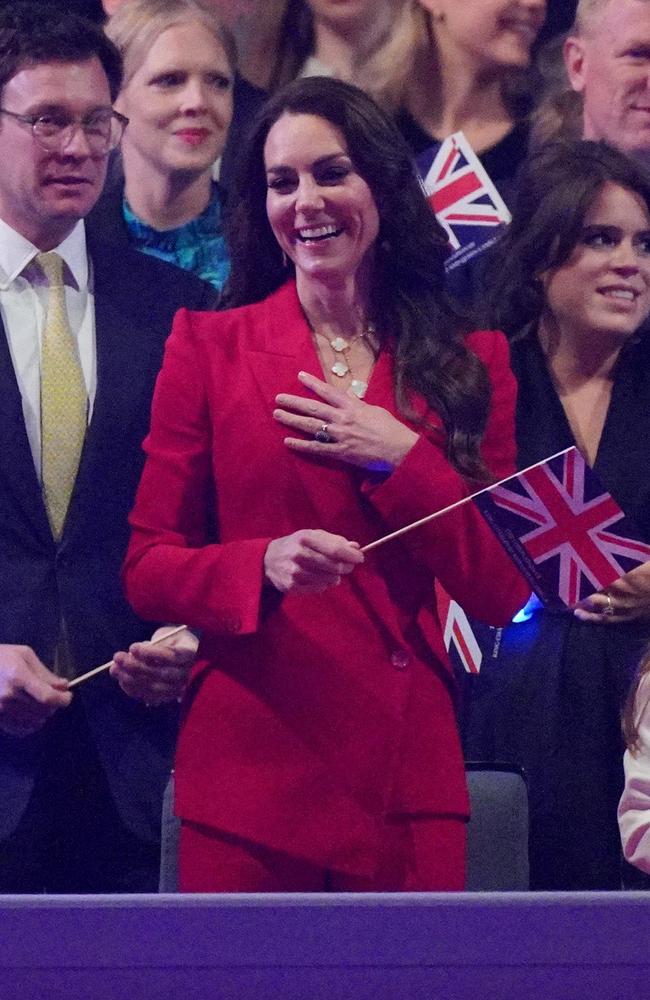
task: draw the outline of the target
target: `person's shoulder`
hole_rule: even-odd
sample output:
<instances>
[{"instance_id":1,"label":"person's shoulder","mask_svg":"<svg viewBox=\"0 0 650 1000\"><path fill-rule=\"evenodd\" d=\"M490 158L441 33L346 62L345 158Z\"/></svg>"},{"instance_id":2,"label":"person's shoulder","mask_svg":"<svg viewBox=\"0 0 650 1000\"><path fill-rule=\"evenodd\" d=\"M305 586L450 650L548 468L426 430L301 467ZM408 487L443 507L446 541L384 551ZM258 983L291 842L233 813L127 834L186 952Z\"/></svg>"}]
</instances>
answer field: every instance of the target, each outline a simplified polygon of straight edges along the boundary
<instances>
[{"instance_id":1,"label":"person's shoulder","mask_svg":"<svg viewBox=\"0 0 650 1000\"><path fill-rule=\"evenodd\" d=\"M196 332L211 332L217 328L222 331L231 330L235 333L246 329L262 331L276 314L284 312L284 303L291 291L287 286L283 286L257 302L251 302L244 305L230 305L226 303L225 307L216 311L189 312L189 319Z\"/></svg>"},{"instance_id":2,"label":"person's shoulder","mask_svg":"<svg viewBox=\"0 0 650 1000\"><path fill-rule=\"evenodd\" d=\"M260 348L266 341L270 325L279 316L286 315L296 297L293 283L287 283L263 299L252 303L227 307L217 311L189 311L186 318L196 336L212 338L217 334L223 339L230 335L236 339L246 335L246 345L254 349L258 340Z\"/></svg>"},{"instance_id":3,"label":"person's shoulder","mask_svg":"<svg viewBox=\"0 0 650 1000\"><path fill-rule=\"evenodd\" d=\"M146 254L128 245L123 245L102 239L97 233L88 233L88 245L93 267L95 294L101 296L106 295L125 303L131 303L139 312L151 308L154 312L176 310L184 307L197 310L218 308L220 295L215 288L190 272Z\"/></svg>"}]
</instances>

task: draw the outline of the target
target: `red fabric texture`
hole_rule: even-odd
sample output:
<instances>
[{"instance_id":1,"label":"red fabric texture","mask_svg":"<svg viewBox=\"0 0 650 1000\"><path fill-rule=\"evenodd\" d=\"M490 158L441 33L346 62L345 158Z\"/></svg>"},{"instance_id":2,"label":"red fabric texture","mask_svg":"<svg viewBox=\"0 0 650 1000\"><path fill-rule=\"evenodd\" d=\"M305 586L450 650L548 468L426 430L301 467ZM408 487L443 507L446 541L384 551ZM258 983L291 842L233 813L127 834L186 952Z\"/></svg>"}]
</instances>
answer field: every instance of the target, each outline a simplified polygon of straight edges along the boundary
<instances>
[{"instance_id":1,"label":"red fabric texture","mask_svg":"<svg viewBox=\"0 0 650 1000\"><path fill-rule=\"evenodd\" d=\"M527 598L529 590L472 504L376 551L338 587L318 596L282 596L263 584L263 556L269 540L305 528L322 528L364 544L467 495L468 487L444 456L441 433L422 437L397 469L382 482L342 462L293 454L284 446L285 429L271 418L279 392L306 395L297 372L323 373L292 282L261 303L224 313L178 313L155 394L146 465L131 521L133 533L124 575L129 599L142 617L185 622L204 631L186 701L176 760L176 808L182 819L219 830L327 869L368 877L376 872L384 819L390 812L464 816L469 809L453 703L453 685L435 608L434 577L472 614L495 625L505 624ZM492 409L482 452L495 478L514 471L514 385L505 337L493 331L471 334L469 344L487 366L493 387ZM380 354L365 399L396 413L390 354Z\"/></svg>"},{"instance_id":2,"label":"red fabric texture","mask_svg":"<svg viewBox=\"0 0 650 1000\"><path fill-rule=\"evenodd\" d=\"M465 883L466 823L458 817L420 817L413 819L393 817L386 822L378 848L377 868L373 875L364 877L323 869L311 863L211 829L184 822L181 829L179 864L181 875L180 890L184 892L386 892L462 891Z\"/></svg>"}]
</instances>

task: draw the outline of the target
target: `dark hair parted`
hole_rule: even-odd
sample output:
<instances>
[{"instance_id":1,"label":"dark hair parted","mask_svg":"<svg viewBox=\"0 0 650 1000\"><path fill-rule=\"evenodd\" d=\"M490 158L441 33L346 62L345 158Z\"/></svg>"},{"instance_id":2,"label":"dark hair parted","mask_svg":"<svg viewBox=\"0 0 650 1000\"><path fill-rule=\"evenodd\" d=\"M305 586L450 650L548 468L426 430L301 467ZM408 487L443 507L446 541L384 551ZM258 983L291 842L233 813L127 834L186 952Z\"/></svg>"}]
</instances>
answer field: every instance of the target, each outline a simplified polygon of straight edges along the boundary
<instances>
[{"instance_id":1,"label":"dark hair parted","mask_svg":"<svg viewBox=\"0 0 650 1000\"><path fill-rule=\"evenodd\" d=\"M579 242L587 213L604 184L610 182L634 192L644 201L650 213L650 175L633 160L603 142L568 140L553 142L539 148L524 165L518 177L512 222L494 254L485 286L490 289L485 320L512 335L526 325L539 319L544 305L544 291L540 275L565 263Z\"/></svg>"},{"instance_id":2,"label":"dark hair parted","mask_svg":"<svg viewBox=\"0 0 650 1000\"><path fill-rule=\"evenodd\" d=\"M67 12L58 5L19 0L6 7L0 8L0 95L6 83L23 69L43 63L73 63L85 61L97 56L108 79L112 101L116 98L122 82L122 60L118 51L99 26L71 12Z\"/></svg>"},{"instance_id":3,"label":"dark hair parted","mask_svg":"<svg viewBox=\"0 0 650 1000\"><path fill-rule=\"evenodd\" d=\"M427 203L408 149L393 123L363 91L335 79L313 77L292 82L267 102L256 118L241 165L230 223L232 271L228 300L231 305L243 305L265 298L286 280L288 273L266 215L267 184L264 160L265 139L275 122L285 114L317 115L338 128L355 169L368 184L377 207L380 223L370 287L369 319L374 321L379 335L395 346L395 397L402 414L414 418L408 395L418 392L441 417L447 432L447 457L465 477L482 481L487 475L478 450L488 414L490 395L489 379L482 363L465 345L466 326L445 294L444 260L448 251L447 239Z\"/></svg>"}]
</instances>

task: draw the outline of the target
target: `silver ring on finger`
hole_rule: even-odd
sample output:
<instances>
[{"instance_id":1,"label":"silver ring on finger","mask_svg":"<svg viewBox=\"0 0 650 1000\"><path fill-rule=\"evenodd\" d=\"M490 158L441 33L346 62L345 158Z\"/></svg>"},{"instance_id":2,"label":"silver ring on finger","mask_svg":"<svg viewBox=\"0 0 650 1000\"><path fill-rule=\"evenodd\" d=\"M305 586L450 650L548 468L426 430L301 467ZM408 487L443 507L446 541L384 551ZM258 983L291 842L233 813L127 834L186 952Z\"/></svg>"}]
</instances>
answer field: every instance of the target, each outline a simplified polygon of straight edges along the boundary
<instances>
[{"instance_id":1,"label":"silver ring on finger","mask_svg":"<svg viewBox=\"0 0 650 1000\"><path fill-rule=\"evenodd\" d=\"M323 424L316 432L314 435L314 439L319 442L325 444L329 444L334 442L334 438L329 434L329 428L327 424Z\"/></svg>"},{"instance_id":2,"label":"silver ring on finger","mask_svg":"<svg viewBox=\"0 0 650 1000\"><path fill-rule=\"evenodd\" d=\"M610 594L606 592L604 595L608 603L602 608L601 615L609 617L613 616L615 614L615 610L612 599Z\"/></svg>"}]
</instances>

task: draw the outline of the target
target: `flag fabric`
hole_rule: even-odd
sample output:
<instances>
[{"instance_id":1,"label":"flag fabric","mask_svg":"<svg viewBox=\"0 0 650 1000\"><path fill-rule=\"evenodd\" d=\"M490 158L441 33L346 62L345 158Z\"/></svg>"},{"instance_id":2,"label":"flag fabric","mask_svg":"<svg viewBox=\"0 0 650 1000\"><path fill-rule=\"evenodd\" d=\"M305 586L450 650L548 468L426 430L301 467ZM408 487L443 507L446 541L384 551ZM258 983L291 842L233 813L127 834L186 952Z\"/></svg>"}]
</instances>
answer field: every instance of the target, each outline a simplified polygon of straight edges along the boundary
<instances>
[{"instance_id":1,"label":"flag fabric","mask_svg":"<svg viewBox=\"0 0 650 1000\"><path fill-rule=\"evenodd\" d=\"M468 673L479 674L482 662L483 654L476 635L465 612L455 601L450 601L445 624L444 637L445 646L453 660L452 650L458 660L463 670Z\"/></svg>"},{"instance_id":2,"label":"flag fabric","mask_svg":"<svg viewBox=\"0 0 650 1000\"><path fill-rule=\"evenodd\" d=\"M440 583L436 580L436 603L443 633L443 640L456 676L467 674L476 675L480 673L485 658L497 659L503 629L487 625L469 617L462 607L455 601L451 599Z\"/></svg>"},{"instance_id":3,"label":"flag fabric","mask_svg":"<svg viewBox=\"0 0 650 1000\"><path fill-rule=\"evenodd\" d=\"M552 607L572 607L591 593L604 589L635 566L650 559L650 548L584 460L577 448L572 447L476 495L474 501L509 553L542 601Z\"/></svg>"},{"instance_id":4,"label":"flag fabric","mask_svg":"<svg viewBox=\"0 0 650 1000\"><path fill-rule=\"evenodd\" d=\"M486 171L462 132L457 132L420 155L417 161L425 192L439 222L446 231L453 252L445 264L449 272L487 249L500 237L503 227L512 220L510 213Z\"/></svg>"}]
</instances>

